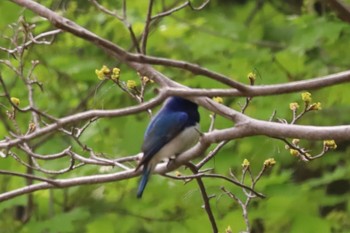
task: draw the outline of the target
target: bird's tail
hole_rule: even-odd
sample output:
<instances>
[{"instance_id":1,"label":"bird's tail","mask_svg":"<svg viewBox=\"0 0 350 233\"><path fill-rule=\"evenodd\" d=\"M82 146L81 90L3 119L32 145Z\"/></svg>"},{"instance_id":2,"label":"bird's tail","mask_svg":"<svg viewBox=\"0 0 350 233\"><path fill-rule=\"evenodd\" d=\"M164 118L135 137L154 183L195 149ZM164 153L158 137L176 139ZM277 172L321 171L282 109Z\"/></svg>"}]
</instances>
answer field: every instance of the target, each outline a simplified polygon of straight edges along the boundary
<instances>
[{"instance_id":1,"label":"bird's tail","mask_svg":"<svg viewBox=\"0 0 350 233\"><path fill-rule=\"evenodd\" d=\"M140 181L139 184L137 192L137 198L141 198L144 190L148 181L150 175L151 169L146 166L144 166L142 176Z\"/></svg>"}]
</instances>

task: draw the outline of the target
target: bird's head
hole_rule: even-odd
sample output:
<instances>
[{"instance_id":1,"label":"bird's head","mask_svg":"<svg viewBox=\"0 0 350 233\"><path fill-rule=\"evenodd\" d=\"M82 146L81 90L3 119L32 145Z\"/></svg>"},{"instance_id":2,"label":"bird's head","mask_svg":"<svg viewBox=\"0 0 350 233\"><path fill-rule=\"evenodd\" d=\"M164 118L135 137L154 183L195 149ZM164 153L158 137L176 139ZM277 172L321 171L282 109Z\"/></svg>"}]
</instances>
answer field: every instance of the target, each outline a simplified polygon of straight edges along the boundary
<instances>
[{"instance_id":1,"label":"bird's head","mask_svg":"<svg viewBox=\"0 0 350 233\"><path fill-rule=\"evenodd\" d=\"M181 111L185 112L189 114L191 118L197 122L199 122L200 119L198 111L198 106L197 104L193 102L188 100L181 97L175 96L173 96L169 98L168 99L165 103L165 108L174 111Z\"/></svg>"}]
</instances>

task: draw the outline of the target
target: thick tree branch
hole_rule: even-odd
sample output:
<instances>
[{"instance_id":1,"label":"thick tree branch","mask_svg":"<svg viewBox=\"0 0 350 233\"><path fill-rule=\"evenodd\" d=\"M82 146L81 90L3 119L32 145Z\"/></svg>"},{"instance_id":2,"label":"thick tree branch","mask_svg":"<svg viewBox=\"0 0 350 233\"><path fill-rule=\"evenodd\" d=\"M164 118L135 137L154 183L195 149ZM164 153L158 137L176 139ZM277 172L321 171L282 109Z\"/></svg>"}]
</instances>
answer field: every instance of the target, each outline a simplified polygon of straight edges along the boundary
<instances>
[{"instance_id":1,"label":"thick tree branch","mask_svg":"<svg viewBox=\"0 0 350 233\"><path fill-rule=\"evenodd\" d=\"M337 73L315 78L308 80L304 80L293 82L281 84L277 84L257 86L250 86L246 92L242 92L238 90L232 89L198 89L192 88L188 90L181 88L170 87L166 87L165 90L169 95L190 96L206 96L210 97L221 96L231 96L242 97L265 96L286 94L301 91L318 89L334 85L350 82L350 70Z\"/></svg>"}]
</instances>

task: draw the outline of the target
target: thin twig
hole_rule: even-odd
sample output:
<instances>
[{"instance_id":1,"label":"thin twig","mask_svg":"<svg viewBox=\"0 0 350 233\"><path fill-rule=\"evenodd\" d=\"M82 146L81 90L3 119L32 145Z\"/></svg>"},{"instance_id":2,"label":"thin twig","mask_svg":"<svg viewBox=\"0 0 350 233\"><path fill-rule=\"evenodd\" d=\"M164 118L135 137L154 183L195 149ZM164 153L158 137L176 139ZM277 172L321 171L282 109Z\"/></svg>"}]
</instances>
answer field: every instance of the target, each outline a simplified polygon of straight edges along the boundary
<instances>
[{"instance_id":1,"label":"thin twig","mask_svg":"<svg viewBox=\"0 0 350 233\"><path fill-rule=\"evenodd\" d=\"M4 92L4 96L6 97L8 101L15 110L21 112L29 112L33 111L38 114L45 117L50 120L55 121L56 121L56 118L53 117L48 114L41 111L40 111L34 107L33 106L29 106L24 108L20 108L15 104L11 101L11 97L8 91L4 81L0 73L0 83L2 87ZM16 71L16 73L18 72L20 71Z\"/></svg>"},{"instance_id":2,"label":"thin twig","mask_svg":"<svg viewBox=\"0 0 350 233\"><path fill-rule=\"evenodd\" d=\"M191 1L187 1L180 5L166 11L159 13L158 14L151 17L152 20L163 17L168 16L188 6L193 10L202 10L210 1L211 0L207 0L198 7L193 7Z\"/></svg>"},{"instance_id":3,"label":"thin twig","mask_svg":"<svg viewBox=\"0 0 350 233\"><path fill-rule=\"evenodd\" d=\"M29 178L34 180L43 181L53 185L59 187L59 184L54 180L42 177L40 177L33 175L29 174L21 173L5 170L0 170L0 174L5 175L16 176L25 178Z\"/></svg>"},{"instance_id":4,"label":"thin twig","mask_svg":"<svg viewBox=\"0 0 350 233\"><path fill-rule=\"evenodd\" d=\"M149 0L149 4L146 18L145 23L144 30L142 34L141 43L141 52L142 54L146 54L146 51L147 41L149 34L150 25L152 21L151 16L152 18L152 12L154 0Z\"/></svg>"},{"instance_id":5,"label":"thin twig","mask_svg":"<svg viewBox=\"0 0 350 233\"><path fill-rule=\"evenodd\" d=\"M125 16L123 17L124 16L119 16L117 12L113 11L111 11L103 6L96 1L98 0L89 0L90 2L94 4L97 9L98 9L102 12L109 15L114 17L120 20L121 21L123 21Z\"/></svg>"},{"instance_id":6,"label":"thin twig","mask_svg":"<svg viewBox=\"0 0 350 233\"><path fill-rule=\"evenodd\" d=\"M201 178L202 177L197 177L195 178L200 189L200 190L204 204L204 207L206 211L211 224L213 233L217 233L218 231L218 230L215 218L212 212L210 205L210 200L207 193L203 182ZM187 166L194 174L198 174L198 170L194 164L188 163Z\"/></svg>"},{"instance_id":7,"label":"thin twig","mask_svg":"<svg viewBox=\"0 0 350 233\"><path fill-rule=\"evenodd\" d=\"M250 223L248 217L248 213L247 206L235 195L231 192L226 189L226 188L222 186L221 189L221 190L231 198L235 200L241 207L242 208L243 216L246 226L246 232L244 233L250 233Z\"/></svg>"},{"instance_id":8,"label":"thin twig","mask_svg":"<svg viewBox=\"0 0 350 233\"><path fill-rule=\"evenodd\" d=\"M52 160L64 157L64 156L69 155L68 153L71 149L71 145L60 152L52 154L45 155L34 153L27 143L23 143L23 145L19 145L18 149L19 148L32 157L37 159L46 160Z\"/></svg>"},{"instance_id":9,"label":"thin twig","mask_svg":"<svg viewBox=\"0 0 350 233\"><path fill-rule=\"evenodd\" d=\"M97 2L97 0L88 0L91 2L102 12L106 14L116 18L122 22L126 27L129 31L133 44L135 47L137 52L140 53L140 48L138 42L138 41L134 32L132 26L127 19L126 8L126 4L125 0L123 0L122 9L122 16L119 16L119 14L117 12L109 10Z\"/></svg>"},{"instance_id":10,"label":"thin twig","mask_svg":"<svg viewBox=\"0 0 350 233\"><path fill-rule=\"evenodd\" d=\"M16 53L20 50L22 50L26 48L32 44L43 44L48 45L52 44L54 37L55 36L60 33L63 32L61 29L56 29L54 30L45 32L38 35L31 40L28 41L24 44L20 46L18 46L13 49L9 49L1 47L0 46L0 50L1 50L8 53L8 54L12 54ZM53 36L53 39L50 41L40 41L38 40L49 36Z\"/></svg>"},{"instance_id":11,"label":"thin twig","mask_svg":"<svg viewBox=\"0 0 350 233\"><path fill-rule=\"evenodd\" d=\"M196 164L196 166L199 170L201 168L217 154L223 146L224 146L229 142L227 141L223 141L219 143L213 150L209 152L207 156L200 161L200 162Z\"/></svg>"}]
</instances>

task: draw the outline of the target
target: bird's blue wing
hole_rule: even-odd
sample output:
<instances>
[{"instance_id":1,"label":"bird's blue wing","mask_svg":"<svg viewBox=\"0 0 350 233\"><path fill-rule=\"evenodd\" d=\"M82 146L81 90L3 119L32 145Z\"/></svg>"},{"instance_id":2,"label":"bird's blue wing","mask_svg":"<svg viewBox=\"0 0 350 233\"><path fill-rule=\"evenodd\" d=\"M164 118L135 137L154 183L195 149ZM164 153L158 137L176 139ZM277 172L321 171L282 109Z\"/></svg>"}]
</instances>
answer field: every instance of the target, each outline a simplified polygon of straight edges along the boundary
<instances>
[{"instance_id":1,"label":"bird's blue wing","mask_svg":"<svg viewBox=\"0 0 350 233\"><path fill-rule=\"evenodd\" d=\"M163 146L177 136L185 127L187 123L188 119L188 114L184 112L174 112L163 114L161 111L151 122L146 131L142 148L144 155L141 161L141 164L146 164Z\"/></svg>"}]
</instances>

